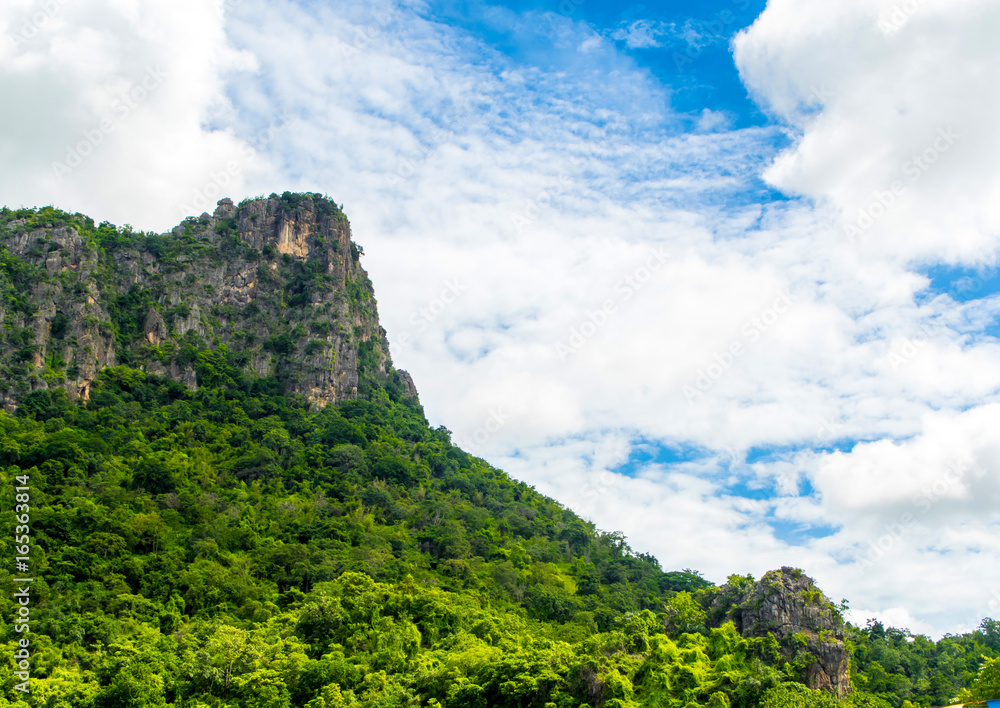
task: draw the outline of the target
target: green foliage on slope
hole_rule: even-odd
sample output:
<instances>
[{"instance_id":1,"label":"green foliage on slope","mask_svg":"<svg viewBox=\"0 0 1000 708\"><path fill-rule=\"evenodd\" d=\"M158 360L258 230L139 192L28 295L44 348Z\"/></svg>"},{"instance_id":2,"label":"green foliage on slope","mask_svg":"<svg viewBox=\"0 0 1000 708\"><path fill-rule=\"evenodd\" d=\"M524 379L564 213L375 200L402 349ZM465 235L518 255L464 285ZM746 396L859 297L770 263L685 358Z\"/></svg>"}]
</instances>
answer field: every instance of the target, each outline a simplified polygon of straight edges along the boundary
<instances>
[{"instance_id":1,"label":"green foliage on slope","mask_svg":"<svg viewBox=\"0 0 1000 708\"><path fill-rule=\"evenodd\" d=\"M25 473L32 479L36 585L32 635L37 705L108 706L570 706L832 706L831 699L794 683L802 668L781 662L774 639L743 639L730 624L708 629L705 610L716 590L693 572L663 573L654 558L632 552L620 534L602 534L567 510L451 445L445 429L430 430L417 405L393 402L383 393L316 412L301 398L282 396L274 381L246 377L219 352L198 352L199 390L123 367L108 369L85 407L43 390L26 397L17 416L0 415L0 459L9 479ZM849 704L879 706L954 694L955 683L941 688L935 676L971 678L978 667L975 653L995 650L996 634L946 639L936 645L872 625L855 635L856 684L883 697L856 693ZM13 600L0 600L2 652L14 652ZM5 700L17 700L10 666L0 673ZM923 664L925 675L914 669L913 658L921 653L938 657ZM915 679L911 689L893 676L899 666ZM9 537L0 540L4 558L14 555Z\"/></svg>"},{"instance_id":2,"label":"green foliage on slope","mask_svg":"<svg viewBox=\"0 0 1000 708\"><path fill-rule=\"evenodd\" d=\"M795 668L781 663L773 639L742 639L731 624L708 630L696 599L706 604L715 589L691 571L664 573L652 557L632 552L620 534L602 534L561 506L450 444L447 430L429 428L417 404L394 402L380 388L368 399L312 411L303 398L283 397L273 381L246 377L219 352L200 351L198 391L124 367L106 370L86 405L73 405L59 392L36 391L25 399L16 416L0 415L0 459L9 479L26 473L31 479L35 574L32 638L35 704L53 706L387 706L756 706L797 677ZM7 658L14 652L13 599L0 599L0 640ZM11 665L0 671L4 700L17 701ZM5 535L0 552L13 556L11 540Z\"/></svg>"},{"instance_id":3,"label":"green foliage on slope","mask_svg":"<svg viewBox=\"0 0 1000 708\"><path fill-rule=\"evenodd\" d=\"M992 659L1000 656L1000 622L987 618L975 632L957 636L949 635L936 642L920 635L914 635L904 629L888 628L878 621L870 620L865 628L852 628L847 636L853 645L853 681L856 687L881 696L898 708L908 702L914 706L934 706L951 704L965 687L975 684L985 657ZM1000 698L1000 685L991 690L987 680L976 695L977 699Z\"/></svg>"},{"instance_id":4,"label":"green foliage on slope","mask_svg":"<svg viewBox=\"0 0 1000 708\"><path fill-rule=\"evenodd\" d=\"M16 416L0 415L0 462L11 476L29 474L33 491L33 532L37 542L34 628L39 685L91 686L95 705L114 705L133 683L154 687L143 694L174 702L194 694L236 705L257 705L241 698L235 684L298 652L314 663L332 651L345 651L360 668L341 675L342 689L362 697L380 671L411 693L430 696L410 679L415 663L434 662L432 651L441 641L469 641L467 633L491 647L506 637L536 651L557 651L571 658L571 647L602 632L614 631L628 613L662 609L662 599L679 590L696 591L709 585L694 573L663 573L653 557L633 554L619 534L600 534L566 509L449 444L448 431L430 429L417 405L393 402L381 388L368 400L348 401L338 409L310 410L304 398L283 396L275 380L247 377L221 350L197 352L198 391L124 367L107 370L85 406L72 405L61 392L36 391L24 399ZM217 633L286 637L287 647L257 648L226 669L232 680L221 685L197 673L216 665L197 658ZM378 611L366 618L325 619L326 604L350 575L360 573L378 583ZM424 609L393 610L405 586L448 609L438 625ZM291 673L282 673L280 694L292 701ZM399 633L400 648L389 648L383 635ZM337 635L325 622L345 623L347 634ZM3 640L16 639L11 624L3 624ZM9 698L13 680L8 667L4 683ZM4 600L3 618L11 618L12 601ZM571 660L554 680L562 687ZM0 546L10 556L12 543L5 537Z\"/></svg>"}]
</instances>

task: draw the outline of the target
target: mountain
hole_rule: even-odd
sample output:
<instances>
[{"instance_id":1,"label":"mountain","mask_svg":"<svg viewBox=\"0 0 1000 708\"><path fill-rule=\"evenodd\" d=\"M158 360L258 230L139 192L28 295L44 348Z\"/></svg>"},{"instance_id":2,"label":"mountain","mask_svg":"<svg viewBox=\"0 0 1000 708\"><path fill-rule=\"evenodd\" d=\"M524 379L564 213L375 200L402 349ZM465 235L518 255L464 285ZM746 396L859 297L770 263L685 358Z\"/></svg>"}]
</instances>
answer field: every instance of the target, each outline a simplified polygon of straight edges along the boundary
<instances>
[{"instance_id":1,"label":"mountain","mask_svg":"<svg viewBox=\"0 0 1000 708\"><path fill-rule=\"evenodd\" d=\"M15 590L0 597L0 645L11 662L0 664L0 706L319 708L399 706L548 708L871 706L932 705L960 694L983 698L1000 667L1000 624L988 619L976 632L935 642L874 623L854 628L801 570L782 568L760 578L733 575L719 588L691 569L664 571L655 557L632 550L622 533L601 531L563 506L452 445L448 429L428 425L410 376L393 368L372 288L342 209L322 195L287 193L233 204L230 200L164 234L140 233L53 208L0 210L0 459L11 494L2 514L3 579Z\"/></svg>"},{"instance_id":2,"label":"mountain","mask_svg":"<svg viewBox=\"0 0 1000 708\"><path fill-rule=\"evenodd\" d=\"M416 395L409 376L391 369L385 331L379 326L371 282L359 264L360 253L343 212L331 200L287 193L282 197L246 201L238 208L228 199L221 200L214 214L188 219L169 234L136 234L50 209L5 220L4 252L14 258L6 267L9 303L0 313L3 325L11 330L0 353L0 365L6 375L0 393L8 407L27 392L62 387L72 400L88 398L91 386L102 368L124 364L196 387L197 352L206 350L231 352L241 372L279 379L287 392L299 393L322 405L354 398L375 385L384 385L395 396ZM45 278L33 275L44 268Z\"/></svg>"}]
</instances>

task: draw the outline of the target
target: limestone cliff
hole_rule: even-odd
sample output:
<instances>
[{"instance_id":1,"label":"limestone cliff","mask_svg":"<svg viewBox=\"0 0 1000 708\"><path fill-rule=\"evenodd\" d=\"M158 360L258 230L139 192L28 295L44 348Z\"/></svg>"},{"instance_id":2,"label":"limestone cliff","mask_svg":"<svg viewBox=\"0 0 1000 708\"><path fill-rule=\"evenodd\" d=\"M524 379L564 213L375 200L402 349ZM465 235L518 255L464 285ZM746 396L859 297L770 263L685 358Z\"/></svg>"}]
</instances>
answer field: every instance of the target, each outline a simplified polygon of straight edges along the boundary
<instances>
[{"instance_id":1,"label":"limestone cliff","mask_svg":"<svg viewBox=\"0 0 1000 708\"><path fill-rule=\"evenodd\" d=\"M352 241L350 226L341 209L320 194L286 194L236 204L223 198L214 213L190 218L167 234L136 233L50 208L0 212L0 402L7 409L36 389L64 389L71 399L86 398L101 368L125 364L196 387L206 351L220 353L248 373L277 380L285 393L301 393L321 406L357 396L378 385L397 397L416 396L411 377L392 368L384 330L379 326L372 286L360 262L361 249Z\"/></svg>"},{"instance_id":2,"label":"limestone cliff","mask_svg":"<svg viewBox=\"0 0 1000 708\"><path fill-rule=\"evenodd\" d=\"M843 620L834 606L801 570L783 566L781 570L769 571L758 581L734 575L715 598L710 615L717 623L731 619L744 637L765 637L769 632L777 639L785 659L797 662L805 668L802 679L811 688L828 690L842 698L850 691L849 654L843 640Z\"/></svg>"}]
</instances>

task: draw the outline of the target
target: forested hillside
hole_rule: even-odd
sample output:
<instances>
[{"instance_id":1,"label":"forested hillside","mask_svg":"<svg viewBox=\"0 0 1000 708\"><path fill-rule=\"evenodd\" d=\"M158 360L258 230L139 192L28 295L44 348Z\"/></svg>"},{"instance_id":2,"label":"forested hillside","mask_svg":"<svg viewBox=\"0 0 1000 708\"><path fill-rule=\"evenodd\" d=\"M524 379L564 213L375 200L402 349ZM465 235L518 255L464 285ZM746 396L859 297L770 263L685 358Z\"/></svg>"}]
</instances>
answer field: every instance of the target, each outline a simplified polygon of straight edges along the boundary
<instances>
[{"instance_id":1,"label":"forested hillside","mask_svg":"<svg viewBox=\"0 0 1000 708\"><path fill-rule=\"evenodd\" d=\"M863 629L844 625L838 609L799 571L784 568L759 579L735 576L719 588L691 570L664 570L652 555L635 552L621 534L601 531L564 507L453 445L446 428L430 428L408 376L393 369L368 280L340 209L320 196L285 193L194 219L165 235L137 233L52 209L0 212L1 361L9 411L0 413L0 464L6 472L0 551L5 587L13 588L22 512L30 514L30 630L18 631L18 602L12 591L0 598L0 706L310 708L403 706L549 708L877 706L938 705L952 700L1000 696L1000 625L988 619L978 632L935 642L872 622ZM811 690L824 647L850 661L851 693ZM761 622L763 602L774 598L811 622L784 632ZM29 638L31 695L21 692L15 655ZM15 513L16 485L30 489L30 510Z\"/></svg>"}]
</instances>

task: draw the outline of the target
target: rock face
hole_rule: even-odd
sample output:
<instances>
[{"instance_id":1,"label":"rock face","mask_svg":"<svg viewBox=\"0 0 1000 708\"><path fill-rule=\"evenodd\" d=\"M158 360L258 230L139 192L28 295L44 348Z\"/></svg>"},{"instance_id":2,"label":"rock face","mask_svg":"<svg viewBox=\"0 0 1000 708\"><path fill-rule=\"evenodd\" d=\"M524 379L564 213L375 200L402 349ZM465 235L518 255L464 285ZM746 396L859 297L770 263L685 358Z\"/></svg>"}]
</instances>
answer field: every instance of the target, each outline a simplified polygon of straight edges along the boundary
<instances>
[{"instance_id":1,"label":"rock face","mask_svg":"<svg viewBox=\"0 0 1000 708\"><path fill-rule=\"evenodd\" d=\"M336 204L320 195L287 194L235 204L227 198L220 201L214 214L191 217L167 234L137 234L49 208L0 213L0 289L0 405L11 410L18 400L38 389L64 389L71 399L86 398L101 368L125 364L196 387L206 365L205 352L219 352L248 373L279 379L287 393L299 393L322 405L356 397L374 384L384 386L391 396L410 397L417 395L410 375L393 369L384 330L379 326L372 286L359 261L360 249L352 242L349 222Z\"/></svg>"},{"instance_id":2,"label":"rock face","mask_svg":"<svg viewBox=\"0 0 1000 708\"><path fill-rule=\"evenodd\" d=\"M843 620L831 602L816 587L813 581L800 570L783 566L781 570L769 571L757 582L735 575L721 590L714 602L711 615L720 620L731 619L744 637L765 637L769 632L777 639L786 659L798 661L805 665L803 679L810 688L829 690L841 699L850 691L849 656L843 640Z\"/></svg>"}]
</instances>

